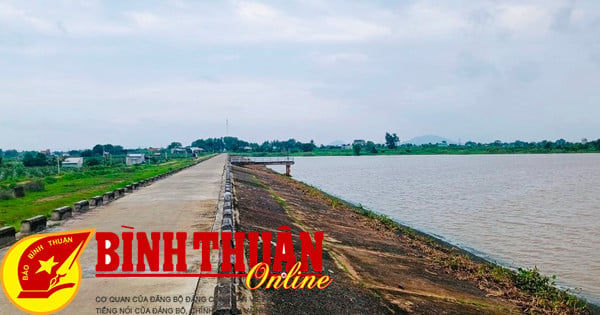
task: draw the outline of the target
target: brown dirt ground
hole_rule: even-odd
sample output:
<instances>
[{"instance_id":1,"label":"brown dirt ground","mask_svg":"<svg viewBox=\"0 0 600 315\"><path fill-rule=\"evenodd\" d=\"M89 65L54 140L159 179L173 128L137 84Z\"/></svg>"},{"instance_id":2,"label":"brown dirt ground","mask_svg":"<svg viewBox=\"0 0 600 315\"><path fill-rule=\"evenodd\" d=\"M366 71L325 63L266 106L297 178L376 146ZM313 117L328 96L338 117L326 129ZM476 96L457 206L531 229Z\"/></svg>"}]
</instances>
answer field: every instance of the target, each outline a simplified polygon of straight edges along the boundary
<instances>
[{"instance_id":1,"label":"brown dirt ground","mask_svg":"<svg viewBox=\"0 0 600 315\"><path fill-rule=\"evenodd\" d=\"M358 209L325 194L313 188L260 166L234 167L234 184L236 203L239 212L238 223L242 232L259 231L277 232L277 228L282 225L291 226L297 259L299 259L299 242L297 236L300 231L321 231L325 233L323 260L325 273L335 280L326 290L253 290L254 313L285 314L388 314L392 313L431 314L600 314L600 308L590 305L582 307L580 303L573 304L573 299L554 302L524 292L515 287L515 283L503 273L507 271L438 240L403 227L366 216Z\"/></svg>"},{"instance_id":2,"label":"brown dirt ground","mask_svg":"<svg viewBox=\"0 0 600 315\"><path fill-rule=\"evenodd\" d=\"M301 231L323 231L325 235L323 259L324 272L334 279L331 286L323 290L254 290L256 313L291 314L322 314L326 313L363 314L413 313L420 314L495 314L522 313L522 306L489 290L480 289L480 284L451 271L440 259L450 255L456 255L453 250L430 244L390 230L378 221L349 210L346 205L335 203L306 185L276 174L262 167L253 167L248 168L234 167L236 202L239 213L240 231L247 232L276 231L281 224L291 226L294 237ZM295 239L296 253L299 254L299 239Z\"/></svg>"}]
</instances>

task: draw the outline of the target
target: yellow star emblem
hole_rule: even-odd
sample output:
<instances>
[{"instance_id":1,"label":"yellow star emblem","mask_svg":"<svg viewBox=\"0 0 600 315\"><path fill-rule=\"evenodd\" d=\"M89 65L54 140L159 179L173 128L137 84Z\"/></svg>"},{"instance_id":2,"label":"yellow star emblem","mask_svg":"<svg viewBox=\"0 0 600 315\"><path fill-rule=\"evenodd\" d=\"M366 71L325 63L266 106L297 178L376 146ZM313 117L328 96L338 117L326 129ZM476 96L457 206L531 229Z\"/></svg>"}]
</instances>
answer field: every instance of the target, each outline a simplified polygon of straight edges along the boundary
<instances>
[{"instance_id":1,"label":"yellow star emblem","mask_svg":"<svg viewBox=\"0 0 600 315\"><path fill-rule=\"evenodd\" d=\"M49 274L51 274L51 271L54 266L58 264L58 262L54 262L54 256L51 257L51 258L46 261L39 260L40 264L40 268L36 271L36 274L42 272L42 271L46 271Z\"/></svg>"}]
</instances>

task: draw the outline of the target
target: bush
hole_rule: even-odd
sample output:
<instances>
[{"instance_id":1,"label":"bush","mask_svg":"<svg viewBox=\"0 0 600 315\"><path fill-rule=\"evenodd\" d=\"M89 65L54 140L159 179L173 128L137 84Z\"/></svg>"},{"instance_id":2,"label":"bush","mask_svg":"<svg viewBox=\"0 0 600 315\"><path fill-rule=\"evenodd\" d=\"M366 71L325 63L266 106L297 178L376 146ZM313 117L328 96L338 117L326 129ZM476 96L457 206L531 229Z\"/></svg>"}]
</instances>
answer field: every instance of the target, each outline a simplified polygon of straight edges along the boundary
<instances>
[{"instance_id":1,"label":"bush","mask_svg":"<svg viewBox=\"0 0 600 315\"><path fill-rule=\"evenodd\" d=\"M28 167L37 166L47 166L49 163L46 155L42 153L28 152L24 155L23 161L23 165Z\"/></svg>"},{"instance_id":2,"label":"bush","mask_svg":"<svg viewBox=\"0 0 600 315\"><path fill-rule=\"evenodd\" d=\"M94 157L93 157L85 160L84 164L87 166L96 166L101 164L102 162L102 160L98 158Z\"/></svg>"},{"instance_id":3,"label":"bush","mask_svg":"<svg viewBox=\"0 0 600 315\"><path fill-rule=\"evenodd\" d=\"M12 191L4 190L0 190L0 200L8 200L14 198Z\"/></svg>"},{"instance_id":4,"label":"bush","mask_svg":"<svg viewBox=\"0 0 600 315\"><path fill-rule=\"evenodd\" d=\"M25 191L30 192L37 192L44 191L45 189L45 185L43 181L39 180L33 180L35 181L31 181L24 184L24 187Z\"/></svg>"}]
</instances>

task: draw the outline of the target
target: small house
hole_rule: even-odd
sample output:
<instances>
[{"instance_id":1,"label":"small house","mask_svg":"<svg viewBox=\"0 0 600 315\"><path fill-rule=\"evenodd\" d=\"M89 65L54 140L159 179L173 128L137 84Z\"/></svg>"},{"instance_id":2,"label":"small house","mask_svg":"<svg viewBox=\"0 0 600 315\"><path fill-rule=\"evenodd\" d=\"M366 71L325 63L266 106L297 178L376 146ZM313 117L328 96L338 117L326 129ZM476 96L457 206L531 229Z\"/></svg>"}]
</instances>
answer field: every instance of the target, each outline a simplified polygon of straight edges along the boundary
<instances>
[{"instance_id":1,"label":"small house","mask_svg":"<svg viewBox=\"0 0 600 315\"><path fill-rule=\"evenodd\" d=\"M126 159L126 164L128 165L143 164L145 161L145 156L144 154L132 153L131 154L127 154Z\"/></svg>"},{"instance_id":2,"label":"small house","mask_svg":"<svg viewBox=\"0 0 600 315\"><path fill-rule=\"evenodd\" d=\"M356 139L358 140L354 140L352 145L354 146L357 145L362 147L366 146L366 141L361 139Z\"/></svg>"},{"instance_id":3,"label":"small house","mask_svg":"<svg viewBox=\"0 0 600 315\"><path fill-rule=\"evenodd\" d=\"M68 157L70 158L66 158L62 163L62 167L65 168L81 168L83 165L83 157Z\"/></svg>"},{"instance_id":4,"label":"small house","mask_svg":"<svg viewBox=\"0 0 600 315\"><path fill-rule=\"evenodd\" d=\"M187 152L188 152L186 148L176 147L178 148L172 148L171 150L171 154L187 154Z\"/></svg>"}]
</instances>

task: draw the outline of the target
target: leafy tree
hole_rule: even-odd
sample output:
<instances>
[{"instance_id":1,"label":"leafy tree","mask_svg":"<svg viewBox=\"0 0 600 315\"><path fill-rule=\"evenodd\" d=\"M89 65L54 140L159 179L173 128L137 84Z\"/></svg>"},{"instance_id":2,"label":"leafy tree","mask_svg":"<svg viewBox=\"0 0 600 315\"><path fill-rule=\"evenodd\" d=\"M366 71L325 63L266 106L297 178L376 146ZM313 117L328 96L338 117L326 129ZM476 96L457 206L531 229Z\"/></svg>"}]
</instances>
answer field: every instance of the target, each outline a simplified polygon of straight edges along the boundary
<instances>
[{"instance_id":1,"label":"leafy tree","mask_svg":"<svg viewBox=\"0 0 600 315\"><path fill-rule=\"evenodd\" d=\"M353 147L353 151L355 155L360 155L361 147L362 149L361 145L357 144L354 144Z\"/></svg>"},{"instance_id":2,"label":"leafy tree","mask_svg":"<svg viewBox=\"0 0 600 315\"><path fill-rule=\"evenodd\" d=\"M397 144L399 141L399 139L396 133L391 134L386 132L385 138L386 144L389 149L393 149L397 148Z\"/></svg>"},{"instance_id":3,"label":"leafy tree","mask_svg":"<svg viewBox=\"0 0 600 315\"><path fill-rule=\"evenodd\" d=\"M83 157L92 157L94 154L95 153L91 150L88 149L83 151L82 150L81 155Z\"/></svg>"},{"instance_id":4,"label":"leafy tree","mask_svg":"<svg viewBox=\"0 0 600 315\"><path fill-rule=\"evenodd\" d=\"M316 147L313 140L311 140L310 143L302 143L301 146L303 152L308 152L313 151Z\"/></svg>"},{"instance_id":5,"label":"leafy tree","mask_svg":"<svg viewBox=\"0 0 600 315\"><path fill-rule=\"evenodd\" d=\"M191 146L193 147L197 147L202 148L206 151L209 152L222 152L224 147L224 146L223 142L221 138L209 138L207 139L199 139L193 142L192 142Z\"/></svg>"},{"instance_id":6,"label":"leafy tree","mask_svg":"<svg viewBox=\"0 0 600 315\"><path fill-rule=\"evenodd\" d=\"M273 148L272 144L270 143L271 142L265 141L259 146L258 151L263 152L271 152Z\"/></svg>"},{"instance_id":7,"label":"leafy tree","mask_svg":"<svg viewBox=\"0 0 600 315\"><path fill-rule=\"evenodd\" d=\"M0 166L2 166L3 162L3 157L0 156Z\"/></svg>"},{"instance_id":8,"label":"leafy tree","mask_svg":"<svg viewBox=\"0 0 600 315\"><path fill-rule=\"evenodd\" d=\"M14 158L18 157L19 154L17 150L11 149L10 150L6 150L4 153L4 157L9 158Z\"/></svg>"},{"instance_id":9,"label":"leafy tree","mask_svg":"<svg viewBox=\"0 0 600 315\"><path fill-rule=\"evenodd\" d=\"M111 144L105 144L103 147L103 151L108 153L113 154L114 148L115 147Z\"/></svg>"},{"instance_id":10,"label":"leafy tree","mask_svg":"<svg viewBox=\"0 0 600 315\"><path fill-rule=\"evenodd\" d=\"M93 166L100 165L102 163L102 159L101 159L97 157L91 157L93 158L86 159L84 163L87 166Z\"/></svg>"},{"instance_id":11,"label":"leafy tree","mask_svg":"<svg viewBox=\"0 0 600 315\"><path fill-rule=\"evenodd\" d=\"M365 148L368 152L373 153L378 153L376 146L372 141L367 141Z\"/></svg>"},{"instance_id":12,"label":"leafy tree","mask_svg":"<svg viewBox=\"0 0 600 315\"><path fill-rule=\"evenodd\" d=\"M173 142L166 148L170 150L172 149L179 148L183 147L181 142Z\"/></svg>"},{"instance_id":13,"label":"leafy tree","mask_svg":"<svg viewBox=\"0 0 600 315\"><path fill-rule=\"evenodd\" d=\"M3 157L3 151L4 150L0 149L0 157Z\"/></svg>"},{"instance_id":14,"label":"leafy tree","mask_svg":"<svg viewBox=\"0 0 600 315\"><path fill-rule=\"evenodd\" d=\"M47 157L44 153L27 152L24 156L23 161L23 165L27 167L40 166L45 166L49 165L49 162Z\"/></svg>"},{"instance_id":15,"label":"leafy tree","mask_svg":"<svg viewBox=\"0 0 600 315\"><path fill-rule=\"evenodd\" d=\"M125 149L120 145L115 145L110 153L114 155L123 155L127 153Z\"/></svg>"},{"instance_id":16,"label":"leafy tree","mask_svg":"<svg viewBox=\"0 0 600 315\"><path fill-rule=\"evenodd\" d=\"M566 146L567 145L567 141L564 139L560 139L555 142L555 147L558 148L562 148Z\"/></svg>"},{"instance_id":17,"label":"leafy tree","mask_svg":"<svg viewBox=\"0 0 600 315\"><path fill-rule=\"evenodd\" d=\"M92 150L94 155L103 155L104 151L104 147L102 145L98 144L94 146Z\"/></svg>"},{"instance_id":18,"label":"leafy tree","mask_svg":"<svg viewBox=\"0 0 600 315\"><path fill-rule=\"evenodd\" d=\"M94 155L103 155L105 152L114 155L121 155L126 154L126 150L121 146L120 145L104 144L106 145L96 144L92 149L93 156Z\"/></svg>"}]
</instances>

